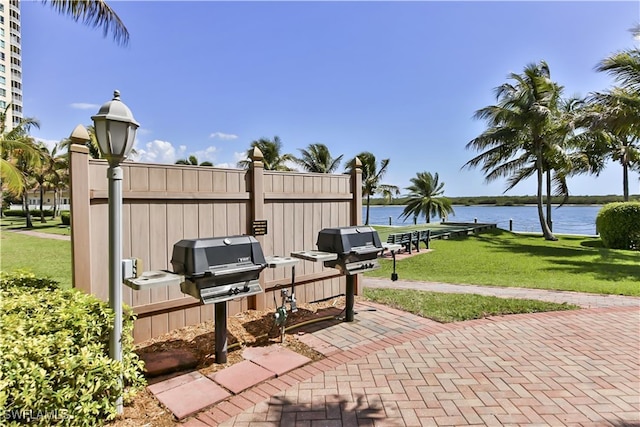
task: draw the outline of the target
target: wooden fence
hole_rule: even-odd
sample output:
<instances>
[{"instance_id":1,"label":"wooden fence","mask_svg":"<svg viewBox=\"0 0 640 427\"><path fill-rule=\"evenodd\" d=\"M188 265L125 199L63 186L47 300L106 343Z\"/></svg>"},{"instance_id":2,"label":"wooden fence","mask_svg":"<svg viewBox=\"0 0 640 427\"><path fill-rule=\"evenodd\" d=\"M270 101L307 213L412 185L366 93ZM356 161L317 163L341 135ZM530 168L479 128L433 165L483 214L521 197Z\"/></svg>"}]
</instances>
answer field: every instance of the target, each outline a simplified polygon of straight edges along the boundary
<instances>
[{"instance_id":1,"label":"wooden fence","mask_svg":"<svg viewBox=\"0 0 640 427\"><path fill-rule=\"evenodd\" d=\"M221 169L206 167L125 162L121 165L124 173L123 190L123 258L135 257L142 259L144 270L171 270L170 260L174 244L180 239L251 234L253 220L267 220L268 233L257 237L265 255L289 255L292 251L315 249L318 231L323 228L361 224L361 170L357 167L352 175L339 175L265 171L260 151L255 151L250 170ZM91 159L85 146L72 145L70 149L73 286L108 301L108 186L106 161ZM123 285L123 299L138 315L133 335L137 342L155 337L174 329L214 319L213 305L201 305L198 300L182 293L178 286L141 291L135 291ZM326 269L319 263L300 261L296 267L296 296L299 302L308 302L344 292L345 279L333 269ZM273 292L290 283L290 268L267 269L262 272L260 280L266 293L229 302L228 310L229 316L248 309L263 309L274 307Z\"/></svg>"}]
</instances>

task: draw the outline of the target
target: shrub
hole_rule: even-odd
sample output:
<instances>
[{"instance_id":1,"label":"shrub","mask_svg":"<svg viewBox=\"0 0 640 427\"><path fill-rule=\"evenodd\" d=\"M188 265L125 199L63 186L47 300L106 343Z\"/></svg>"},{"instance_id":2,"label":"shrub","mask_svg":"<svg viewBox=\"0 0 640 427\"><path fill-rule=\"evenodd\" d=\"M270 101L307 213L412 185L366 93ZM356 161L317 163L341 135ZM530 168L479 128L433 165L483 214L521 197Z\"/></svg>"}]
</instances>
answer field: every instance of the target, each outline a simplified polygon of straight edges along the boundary
<instances>
[{"instance_id":1,"label":"shrub","mask_svg":"<svg viewBox=\"0 0 640 427\"><path fill-rule=\"evenodd\" d=\"M596 227L599 233L604 246L608 248L634 250L640 250L640 202L621 202L606 204L598 213L596 220Z\"/></svg>"},{"instance_id":2,"label":"shrub","mask_svg":"<svg viewBox=\"0 0 640 427\"><path fill-rule=\"evenodd\" d=\"M4 210L3 214L8 217L26 217L26 212L23 210L14 210L8 209L10 210ZM34 210L29 210L30 215L33 217L39 217L40 215L40 210L38 209L32 209ZM51 216L53 215L53 211L49 209L45 209L44 211L44 215L47 216Z\"/></svg>"},{"instance_id":3,"label":"shrub","mask_svg":"<svg viewBox=\"0 0 640 427\"><path fill-rule=\"evenodd\" d=\"M64 225L70 226L70 213L67 211L63 211L65 212L61 212L61 223Z\"/></svg>"},{"instance_id":4,"label":"shrub","mask_svg":"<svg viewBox=\"0 0 640 427\"><path fill-rule=\"evenodd\" d=\"M0 417L9 427L26 424L43 426L54 425L100 425L116 416L115 401L122 394L126 402L143 386L142 363L133 351L133 315L125 312L123 330L123 362L113 361L109 356L109 334L113 325L114 314L103 301L74 289L59 289L53 280L36 278L33 274L20 273L8 275L0 272L0 410ZM121 374L124 379L125 391L118 381Z\"/></svg>"}]
</instances>

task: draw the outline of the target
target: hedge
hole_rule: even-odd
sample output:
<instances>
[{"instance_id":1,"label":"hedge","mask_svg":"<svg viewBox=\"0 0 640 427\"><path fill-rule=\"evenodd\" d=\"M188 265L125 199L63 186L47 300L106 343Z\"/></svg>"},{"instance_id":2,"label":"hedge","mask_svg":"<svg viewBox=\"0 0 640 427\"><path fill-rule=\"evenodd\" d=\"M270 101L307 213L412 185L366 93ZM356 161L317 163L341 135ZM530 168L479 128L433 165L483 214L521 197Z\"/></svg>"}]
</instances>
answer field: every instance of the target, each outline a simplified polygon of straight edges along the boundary
<instances>
[{"instance_id":1,"label":"hedge","mask_svg":"<svg viewBox=\"0 0 640 427\"><path fill-rule=\"evenodd\" d=\"M619 202L605 205L598 213L596 219L596 227L604 246L608 248L632 250L640 250L640 202Z\"/></svg>"},{"instance_id":2,"label":"hedge","mask_svg":"<svg viewBox=\"0 0 640 427\"><path fill-rule=\"evenodd\" d=\"M26 212L23 210L15 210L9 209L3 211L3 215L9 217L26 217ZM35 209L33 210L29 210L30 215L33 217L39 217L41 214L39 209ZM51 216L53 215L53 211L49 209L45 209L44 211L44 215L47 216Z\"/></svg>"},{"instance_id":3,"label":"hedge","mask_svg":"<svg viewBox=\"0 0 640 427\"><path fill-rule=\"evenodd\" d=\"M116 417L116 398L122 394L126 403L146 384L142 372L143 364L133 351L133 317L130 312L125 313L123 329L123 361L115 362L109 356L109 335L113 325L114 316L108 305L94 297L73 289L59 289L56 281L36 277L32 274L19 273L7 274L0 272L0 417L8 426L33 425L94 426ZM124 381L124 390L118 380L122 374Z\"/></svg>"},{"instance_id":4,"label":"hedge","mask_svg":"<svg viewBox=\"0 0 640 427\"><path fill-rule=\"evenodd\" d=\"M61 223L64 225L70 226L70 212L66 211L62 211L64 212L61 212Z\"/></svg>"}]
</instances>

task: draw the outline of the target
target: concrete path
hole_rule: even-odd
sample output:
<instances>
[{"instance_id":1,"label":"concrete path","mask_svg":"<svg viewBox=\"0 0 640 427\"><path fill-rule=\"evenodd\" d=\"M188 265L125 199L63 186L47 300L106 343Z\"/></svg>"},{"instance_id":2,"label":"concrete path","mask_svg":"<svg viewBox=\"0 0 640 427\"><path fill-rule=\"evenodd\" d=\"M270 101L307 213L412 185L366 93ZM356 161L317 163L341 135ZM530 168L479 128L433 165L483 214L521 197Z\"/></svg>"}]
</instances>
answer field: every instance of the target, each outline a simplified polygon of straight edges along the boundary
<instances>
[{"instance_id":1,"label":"concrete path","mask_svg":"<svg viewBox=\"0 0 640 427\"><path fill-rule=\"evenodd\" d=\"M616 426L640 426L640 302L639 298L601 297L562 292L565 301L597 308L558 312L504 316L449 324L441 324L373 303L357 303L354 323L332 322L308 326L299 336L300 340L324 353L327 357L271 379L202 411L184 422L190 426L459 426L463 425ZM435 285L403 282L367 281L366 286L406 285L430 287ZM541 291L544 299L557 297ZM494 293L507 288L488 288Z\"/></svg>"},{"instance_id":2,"label":"concrete path","mask_svg":"<svg viewBox=\"0 0 640 427\"><path fill-rule=\"evenodd\" d=\"M30 230L5 230L7 231L16 233L23 234L35 237L53 239L70 241L70 235L60 235L56 234L39 232Z\"/></svg>"}]
</instances>

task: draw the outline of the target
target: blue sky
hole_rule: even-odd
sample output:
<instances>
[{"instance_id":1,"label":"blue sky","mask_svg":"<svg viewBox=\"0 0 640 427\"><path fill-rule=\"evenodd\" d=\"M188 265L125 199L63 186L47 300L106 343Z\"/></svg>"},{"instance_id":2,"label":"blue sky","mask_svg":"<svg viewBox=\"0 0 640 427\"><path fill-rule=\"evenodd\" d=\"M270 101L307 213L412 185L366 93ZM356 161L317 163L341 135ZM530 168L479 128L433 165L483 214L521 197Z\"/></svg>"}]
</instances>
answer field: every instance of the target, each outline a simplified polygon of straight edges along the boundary
<instances>
[{"instance_id":1,"label":"blue sky","mask_svg":"<svg viewBox=\"0 0 640 427\"><path fill-rule=\"evenodd\" d=\"M461 166L476 154L464 146L485 129L485 123L473 119L474 111L496 102L493 89L506 81L510 72L520 73L528 63L546 60L553 79L563 86L566 97L604 90L613 84L611 77L593 70L599 61L616 51L635 46L629 29L640 21L640 2L497 2L218 2L110 1L130 32L130 45L121 48L101 31L72 21L39 2L22 1L21 5L24 114L39 119L42 127L32 135L49 142L66 138L77 124L91 124L90 118L117 88L141 126L136 141L140 161L171 163L192 154L221 166L234 167L255 138L280 136L284 152L295 154L315 141L326 144L333 154L350 158L362 151L372 151L378 159L390 158L389 170L383 181L404 188L418 171L438 173L448 196L502 195L505 182L486 183L480 170L461 170ZM572 194L622 194L621 166L612 163L599 177L576 177L568 182ZM536 194L533 180L521 184L507 194ZM639 193L638 174L631 174L631 193Z\"/></svg>"}]
</instances>

